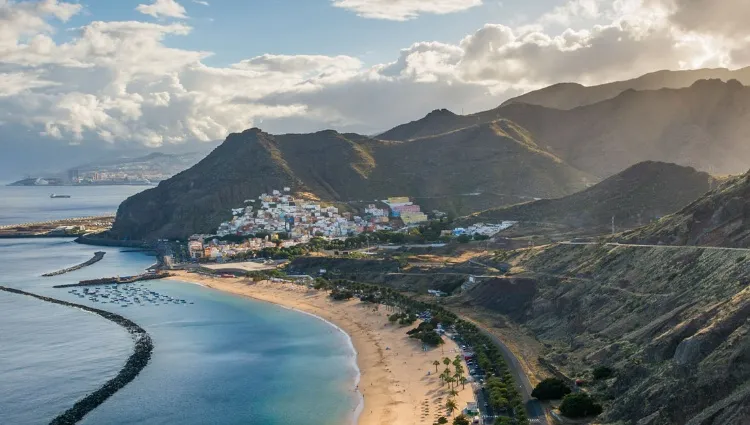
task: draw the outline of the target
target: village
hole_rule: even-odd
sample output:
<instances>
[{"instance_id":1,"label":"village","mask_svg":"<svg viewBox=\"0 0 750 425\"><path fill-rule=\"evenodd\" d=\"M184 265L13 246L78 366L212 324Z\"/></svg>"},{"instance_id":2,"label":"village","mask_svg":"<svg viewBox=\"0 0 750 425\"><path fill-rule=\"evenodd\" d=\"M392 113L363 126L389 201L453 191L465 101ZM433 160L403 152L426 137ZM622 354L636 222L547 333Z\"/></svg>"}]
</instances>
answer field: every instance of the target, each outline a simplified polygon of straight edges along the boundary
<instances>
[{"instance_id":1,"label":"village","mask_svg":"<svg viewBox=\"0 0 750 425\"><path fill-rule=\"evenodd\" d=\"M429 217L410 197L393 197L366 205L360 214L341 210L337 207L295 197L288 186L280 190L262 194L256 199L246 200L243 207L232 209L232 219L219 225L215 235L193 235L188 244L188 255L193 260L215 261L222 262L250 252L256 252L269 248L288 248L307 243L314 238L322 238L327 240L344 239L365 233L384 232L406 232L413 228L446 215L438 211L431 212ZM498 224L477 223L467 227L456 227L441 234L443 240L464 235L490 237L512 226L516 222L504 221Z\"/></svg>"}]
</instances>

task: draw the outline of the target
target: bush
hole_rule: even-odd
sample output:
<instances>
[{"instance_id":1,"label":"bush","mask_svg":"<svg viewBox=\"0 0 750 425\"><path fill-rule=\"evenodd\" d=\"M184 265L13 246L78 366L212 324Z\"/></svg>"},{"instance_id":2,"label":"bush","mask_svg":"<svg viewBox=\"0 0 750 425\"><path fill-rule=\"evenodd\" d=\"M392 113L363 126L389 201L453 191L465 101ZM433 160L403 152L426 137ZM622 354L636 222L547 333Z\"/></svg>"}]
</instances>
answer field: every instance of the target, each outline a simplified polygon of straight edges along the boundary
<instances>
[{"instance_id":1,"label":"bush","mask_svg":"<svg viewBox=\"0 0 750 425\"><path fill-rule=\"evenodd\" d=\"M456 238L457 242L462 244L467 243L471 241L471 237L467 235L463 234L465 235L461 235Z\"/></svg>"},{"instance_id":2,"label":"bush","mask_svg":"<svg viewBox=\"0 0 750 425\"><path fill-rule=\"evenodd\" d=\"M455 418L453 422L453 425L470 425L470 423L468 419L465 416L461 415Z\"/></svg>"},{"instance_id":3,"label":"bush","mask_svg":"<svg viewBox=\"0 0 750 425\"><path fill-rule=\"evenodd\" d=\"M593 398L586 393L579 393L569 394L565 396L560 406L560 410L563 415L569 418L581 418L591 416L596 416L602 413L603 409L601 405L595 402Z\"/></svg>"},{"instance_id":4,"label":"bush","mask_svg":"<svg viewBox=\"0 0 750 425\"><path fill-rule=\"evenodd\" d=\"M593 378L596 380L602 380L607 379L613 376L614 376L614 370L606 366L600 366L595 368L594 368L592 372Z\"/></svg>"},{"instance_id":5,"label":"bush","mask_svg":"<svg viewBox=\"0 0 750 425\"><path fill-rule=\"evenodd\" d=\"M439 417L436 423L441 425L446 424L448 423L448 419L445 419L447 418L440 416L442 417Z\"/></svg>"},{"instance_id":6,"label":"bush","mask_svg":"<svg viewBox=\"0 0 750 425\"><path fill-rule=\"evenodd\" d=\"M353 293L351 291L347 290L333 289L330 295L332 299L337 300L347 300L353 297Z\"/></svg>"},{"instance_id":7,"label":"bush","mask_svg":"<svg viewBox=\"0 0 750 425\"><path fill-rule=\"evenodd\" d=\"M540 382L534 389L530 395L540 400L554 400L561 399L568 394L571 393L571 389L565 384L565 382L557 378L549 378Z\"/></svg>"}]
</instances>

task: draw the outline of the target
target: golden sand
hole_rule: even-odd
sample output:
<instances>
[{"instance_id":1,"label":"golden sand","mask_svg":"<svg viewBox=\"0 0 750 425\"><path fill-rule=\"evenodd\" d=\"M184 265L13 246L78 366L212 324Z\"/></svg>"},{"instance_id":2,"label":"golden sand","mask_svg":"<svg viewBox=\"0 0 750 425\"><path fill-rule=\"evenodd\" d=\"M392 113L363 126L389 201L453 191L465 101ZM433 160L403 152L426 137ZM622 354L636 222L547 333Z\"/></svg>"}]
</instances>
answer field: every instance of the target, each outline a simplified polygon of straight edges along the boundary
<instances>
[{"instance_id":1,"label":"golden sand","mask_svg":"<svg viewBox=\"0 0 750 425\"><path fill-rule=\"evenodd\" d=\"M334 323L349 335L357 352L357 362L361 375L359 390L364 398L364 406L358 421L358 425L432 425L439 416L448 416L445 406L449 390L447 385L441 385L438 375L447 367L441 363L436 374L433 362L448 357L453 359L460 351L453 341L446 337L444 346L424 352L420 342L409 338L405 332L410 328L388 323L389 313L384 306L362 303L358 300L334 301L324 292L309 289L300 285L270 282L253 282L247 279L233 278L213 278L196 274L177 272L170 280L198 283L211 288L264 301L307 312ZM471 386L467 384L464 389L460 384L456 388L459 394L454 398L460 410L452 414L458 415L469 401L475 401ZM464 362L464 370L469 370Z\"/></svg>"}]
</instances>

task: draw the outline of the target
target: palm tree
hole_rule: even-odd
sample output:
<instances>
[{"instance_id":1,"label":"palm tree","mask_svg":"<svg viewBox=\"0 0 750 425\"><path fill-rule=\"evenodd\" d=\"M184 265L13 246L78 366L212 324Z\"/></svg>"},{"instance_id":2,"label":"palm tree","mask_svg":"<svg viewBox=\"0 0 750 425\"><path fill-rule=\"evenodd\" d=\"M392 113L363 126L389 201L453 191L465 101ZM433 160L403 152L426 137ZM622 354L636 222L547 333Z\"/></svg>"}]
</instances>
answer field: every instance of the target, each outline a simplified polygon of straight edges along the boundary
<instances>
[{"instance_id":1,"label":"palm tree","mask_svg":"<svg viewBox=\"0 0 750 425\"><path fill-rule=\"evenodd\" d=\"M438 366L440 365L440 361L436 360L433 363L434 367L435 365L436 373L438 372Z\"/></svg>"},{"instance_id":2,"label":"palm tree","mask_svg":"<svg viewBox=\"0 0 750 425\"><path fill-rule=\"evenodd\" d=\"M458 407L454 399L450 398L449 398L446 404L446 408L448 411L448 416L451 416L452 414L457 408Z\"/></svg>"},{"instance_id":3,"label":"palm tree","mask_svg":"<svg viewBox=\"0 0 750 425\"><path fill-rule=\"evenodd\" d=\"M451 389L449 392L449 396L452 397L454 397L458 395L458 393L455 389Z\"/></svg>"},{"instance_id":4,"label":"palm tree","mask_svg":"<svg viewBox=\"0 0 750 425\"><path fill-rule=\"evenodd\" d=\"M468 382L466 377L461 376L460 378L460 382L462 385L462 389L465 389L465 384Z\"/></svg>"},{"instance_id":5,"label":"palm tree","mask_svg":"<svg viewBox=\"0 0 750 425\"><path fill-rule=\"evenodd\" d=\"M449 366L451 364L451 360L447 357L443 359L443 363L447 366Z\"/></svg>"},{"instance_id":6,"label":"palm tree","mask_svg":"<svg viewBox=\"0 0 750 425\"><path fill-rule=\"evenodd\" d=\"M451 384L454 382L456 382L456 379L454 377L450 376L449 375L446 379L446 381L449 385L449 388L453 389L452 388Z\"/></svg>"}]
</instances>

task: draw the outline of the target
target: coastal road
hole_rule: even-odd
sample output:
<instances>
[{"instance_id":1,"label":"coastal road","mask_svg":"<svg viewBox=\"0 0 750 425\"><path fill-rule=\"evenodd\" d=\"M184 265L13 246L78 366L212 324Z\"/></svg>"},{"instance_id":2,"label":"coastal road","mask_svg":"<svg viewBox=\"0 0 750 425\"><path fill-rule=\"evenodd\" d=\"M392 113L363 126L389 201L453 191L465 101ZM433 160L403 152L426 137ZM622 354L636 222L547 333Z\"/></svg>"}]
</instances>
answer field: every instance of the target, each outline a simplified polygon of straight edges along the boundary
<instances>
[{"instance_id":1,"label":"coastal road","mask_svg":"<svg viewBox=\"0 0 750 425\"><path fill-rule=\"evenodd\" d=\"M602 244L595 242L577 242L567 241L565 242L560 242L561 245L603 245L615 247L636 247L647 248L670 249L701 249L714 250L727 251L750 252L750 248L717 247L713 246L685 245L660 245L638 244L630 244L611 242Z\"/></svg>"},{"instance_id":2,"label":"coastal road","mask_svg":"<svg viewBox=\"0 0 750 425\"><path fill-rule=\"evenodd\" d=\"M522 367L519 360L501 339L492 333L481 324L464 316L462 318L469 321L478 327L484 333L500 348L504 359L523 399L527 412L530 423L548 425L544 407L539 400L531 397L533 387L528 377Z\"/></svg>"}]
</instances>

